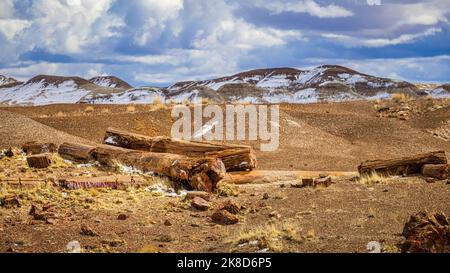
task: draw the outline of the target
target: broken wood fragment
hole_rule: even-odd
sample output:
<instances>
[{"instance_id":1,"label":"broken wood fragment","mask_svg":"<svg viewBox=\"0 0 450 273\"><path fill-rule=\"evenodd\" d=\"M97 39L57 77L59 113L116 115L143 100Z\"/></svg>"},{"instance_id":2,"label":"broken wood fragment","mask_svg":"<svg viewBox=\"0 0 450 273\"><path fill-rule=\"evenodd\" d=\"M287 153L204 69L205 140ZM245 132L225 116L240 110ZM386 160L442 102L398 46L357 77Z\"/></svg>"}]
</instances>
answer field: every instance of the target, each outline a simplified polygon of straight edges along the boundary
<instances>
[{"instance_id":1,"label":"broken wood fragment","mask_svg":"<svg viewBox=\"0 0 450 273\"><path fill-rule=\"evenodd\" d=\"M421 173L422 166L428 164L447 164L447 159L446 155L444 151L436 151L412 156L399 158L384 160L375 160L363 162L358 168L360 175L369 175L374 172L387 175L401 175L416 174Z\"/></svg>"},{"instance_id":2,"label":"broken wood fragment","mask_svg":"<svg viewBox=\"0 0 450 273\"><path fill-rule=\"evenodd\" d=\"M95 147L93 146L83 144L75 143L70 143L66 142L62 144L61 144L58 150L58 154L63 158L68 160L82 162L88 162L92 160L93 158L93 154L95 150Z\"/></svg>"},{"instance_id":3,"label":"broken wood fragment","mask_svg":"<svg viewBox=\"0 0 450 273\"><path fill-rule=\"evenodd\" d=\"M426 164L422 166L421 172L423 176L428 177L435 178L441 180L445 179L448 177L449 173L449 165L445 164Z\"/></svg>"},{"instance_id":4,"label":"broken wood fragment","mask_svg":"<svg viewBox=\"0 0 450 273\"><path fill-rule=\"evenodd\" d=\"M29 142L25 143L22 147L22 150L28 155L38 154L45 153L54 153L58 150L56 144L52 143L43 143L32 141L33 142Z\"/></svg>"},{"instance_id":5,"label":"broken wood fragment","mask_svg":"<svg viewBox=\"0 0 450 273\"><path fill-rule=\"evenodd\" d=\"M39 154L27 156L27 163L30 168L36 168L41 169L46 168L50 166L52 162L51 158L51 154L47 153L43 154Z\"/></svg>"},{"instance_id":6,"label":"broken wood fragment","mask_svg":"<svg viewBox=\"0 0 450 273\"><path fill-rule=\"evenodd\" d=\"M72 190L81 189L100 188L123 189L130 187L138 187L142 186L146 184L146 180L142 177L122 175L116 176L89 177L62 178L58 180L60 186L66 189Z\"/></svg>"}]
</instances>

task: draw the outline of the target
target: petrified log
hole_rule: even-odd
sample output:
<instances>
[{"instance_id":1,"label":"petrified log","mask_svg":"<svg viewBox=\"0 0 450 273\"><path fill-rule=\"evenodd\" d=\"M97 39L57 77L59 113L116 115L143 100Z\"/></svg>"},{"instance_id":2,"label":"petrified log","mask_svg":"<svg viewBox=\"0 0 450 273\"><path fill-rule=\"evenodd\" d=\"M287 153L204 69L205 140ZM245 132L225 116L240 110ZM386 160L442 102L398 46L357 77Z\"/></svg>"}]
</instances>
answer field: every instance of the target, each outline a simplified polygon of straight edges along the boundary
<instances>
[{"instance_id":1,"label":"petrified log","mask_svg":"<svg viewBox=\"0 0 450 273\"><path fill-rule=\"evenodd\" d=\"M442 213L431 214L424 212L420 212L411 216L409 220L405 225L402 234L406 240L402 246L402 252L406 252L437 253L450 253L450 228L449 219Z\"/></svg>"},{"instance_id":2,"label":"petrified log","mask_svg":"<svg viewBox=\"0 0 450 273\"><path fill-rule=\"evenodd\" d=\"M226 170L231 172L236 171L250 170L255 168L257 164L256 157L252 148L250 147L244 147L240 148L235 148L223 150L222 151L210 152L205 153L205 156L215 157L220 158L223 162L226 168Z\"/></svg>"},{"instance_id":3,"label":"petrified log","mask_svg":"<svg viewBox=\"0 0 450 273\"><path fill-rule=\"evenodd\" d=\"M66 143L68 142L61 144L58 150L59 155L63 158L74 161L84 162L88 162L92 160L93 158L93 154L95 150L94 146L87 145L75 143Z\"/></svg>"},{"instance_id":4,"label":"petrified log","mask_svg":"<svg viewBox=\"0 0 450 273\"><path fill-rule=\"evenodd\" d=\"M118 189L125 188L130 186L135 187L143 186L146 182L144 178L135 176L117 175L119 176L88 177L75 177L65 178L59 179L59 186L68 189L73 190L78 189L101 188L107 188Z\"/></svg>"},{"instance_id":5,"label":"petrified log","mask_svg":"<svg viewBox=\"0 0 450 273\"><path fill-rule=\"evenodd\" d=\"M106 131L104 142L106 144L113 145L119 147L150 152L179 154L191 157L217 157L221 159L225 165L227 171L242 171L256 168L256 157L253 150L250 146L227 144L218 144L210 142L187 141L166 137L151 137L118 130L110 128Z\"/></svg>"},{"instance_id":6,"label":"petrified log","mask_svg":"<svg viewBox=\"0 0 450 273\"><path fill-rule=\"evenodd\" d=\"M34 142L29 142L25 143L22 147L22 149L25 153L29 155L45 153L53 153L57 151L57 147L56 144L52 143L43 143L32 141Z\"/></svg>"},{"instance_id":7,"label":"petrified log","mask_svg":"<svg viewBox=\"0 0 450 273\"><path fill-rule=\"evenodd\" d=\"M210 192L215 190L217 182L221 180L224 176L226 171L223 162L217 158L194 158L176 154L160 153L146 152L128 149L107 145L101 145L95 148L94 158L101 163L112 166L118 163L138 169L144 172L152 172L169 177L174 180L182 183L192 189Z\"/></svg>"},{"instance_id":8,"label":"petrified log","mask_svg":"<svg viewBox=\"0 0 450 273\"><path fill-rule=\"evenodd\" d=\"M430 177L442 180L447 178L449 173L449 165L445 164L427 164L422 166L422 170L421 171L422 175L426 177Z\"/></svg>"},{"instance_id":9,"label":"petrified log","mask_svg":"<svg viewBox=\"0 0 450 273\"><path fill-rule=\"evenodd\" d=\"M447 164L447 159L446 155L444 151L436 151L434 152L426 153L413 156L393 159L383 160L379 160L367 161L361 164L358 168L360 175L368 175L374 172L389 175L404 175L420 173L423 165L430 164Z\"/></svg>"},{"instance_id":10,"label":"petrified log","mask_svg":"<svg viewBox=\"0 0 450 273\"><path fill-rule=\"evenodd\" d=\"M52 161L51 160L51 154L47 153L43 154L39 154L27 156L27 163L30 168L45 168L49 167Z\"/></svg>"}]
</instances>

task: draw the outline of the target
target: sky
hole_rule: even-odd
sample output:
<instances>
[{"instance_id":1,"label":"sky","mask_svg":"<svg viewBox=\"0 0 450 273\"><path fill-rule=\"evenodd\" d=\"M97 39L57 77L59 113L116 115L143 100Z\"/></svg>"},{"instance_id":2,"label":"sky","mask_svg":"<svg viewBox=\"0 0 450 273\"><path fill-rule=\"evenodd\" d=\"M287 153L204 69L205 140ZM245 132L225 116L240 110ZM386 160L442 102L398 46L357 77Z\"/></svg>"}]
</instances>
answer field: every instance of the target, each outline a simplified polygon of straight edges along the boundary
<instances>
[{"instance_id":1,"label":"sky","mask_svg":"<svg viewBox=\"0 0 450 273\"><path fill-rule=\"evenodd\" d=\"M0 0L0 74L24 80L39 74L90 77L101 75L115 75L135 86L149 85L166 86L178 81L207 79L256 68L275 67L293 67L306 69L325 64L339 64L373 75L417 82L450 82L450 0L343 0L339 1L311 0L255 0L251 1L231 0Z\"/></svg>"}]
</instances>

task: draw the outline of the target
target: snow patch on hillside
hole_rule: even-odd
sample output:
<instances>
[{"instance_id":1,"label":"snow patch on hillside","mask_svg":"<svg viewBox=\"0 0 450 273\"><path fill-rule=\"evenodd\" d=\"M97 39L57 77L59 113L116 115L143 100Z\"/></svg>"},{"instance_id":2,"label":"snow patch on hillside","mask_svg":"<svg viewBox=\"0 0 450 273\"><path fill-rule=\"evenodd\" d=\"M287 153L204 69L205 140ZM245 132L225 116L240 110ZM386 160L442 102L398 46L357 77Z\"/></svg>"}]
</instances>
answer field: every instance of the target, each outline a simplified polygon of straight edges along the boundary
<instances>
[{"instance_id":1,"label":"snow patch on hillside","mask_svg":"<svg viewBox=\"0 0 450 273\"><path fill-rule=\"evenodd\" d=\"M100 96L89 95L83 98L83 102L84 101L95 104L149 104L157 102L165 102L165 98L163 94L158 89L148 88L144 88L142 89L133 89L118 93Z\"/></svg>"},{"instance_id":2,"label":"snow patch on hillside","mask_svg":"<svg viewBox=\"0 0 450 273\"><path fill-rule=\"evenodd\" d=\"M64 82L58 85L45 85L43 80L36 83L30 83L8 88L2 89L0 93L0 101L8 104L25 105L42 105L58 103L76 103L90 92L79 88L72 80Z\"/></svg>"}]
</instances>

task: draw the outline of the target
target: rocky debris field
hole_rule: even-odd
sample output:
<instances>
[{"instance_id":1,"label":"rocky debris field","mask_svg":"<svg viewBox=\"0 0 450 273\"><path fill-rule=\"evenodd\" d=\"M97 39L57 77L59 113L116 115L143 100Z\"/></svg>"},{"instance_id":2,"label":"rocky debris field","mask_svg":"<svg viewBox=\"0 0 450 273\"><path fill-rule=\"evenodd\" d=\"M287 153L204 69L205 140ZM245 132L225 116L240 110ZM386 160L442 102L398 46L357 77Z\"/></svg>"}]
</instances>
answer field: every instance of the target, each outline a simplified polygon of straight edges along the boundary
<instances>
[{"instance_id":1,"label":"rocky debris field","mask_svg":"<svg viewBox=\"0 0 450 273\"><path fill-rule=\"evenodd\" d=\"M16 150L11 157L5 155L0 161L1 174L0 181L0 252L371 252L375 243L375 251L392 252L422 250L412 246L411 240L427 240L426 246L430 244L425 232L413 236L402 231L409 217L423 210L450 214L448 198L450 187L448 180L439 180L429 183L422 176L402 177L368 177L361 179L350 177L338 177L322 174L314 179L307 177L282 182L250 183L237 185L220 182L216 193L177 189L169 180L155 176L139 174L124 174L118 169L110 169L95 165L77 164L63 160L54 155L50 167L42 169L28 168L25 155ZM142 182L116 189L109 187L71 189L60 185L58 177L66 176L78 179L119 175L134 176ZM438 248L428 248L427 251L442 251L443 240L449 237L440 236ZM448 224L439 215L439 233Z\"/></svg>"}]
</instances>

